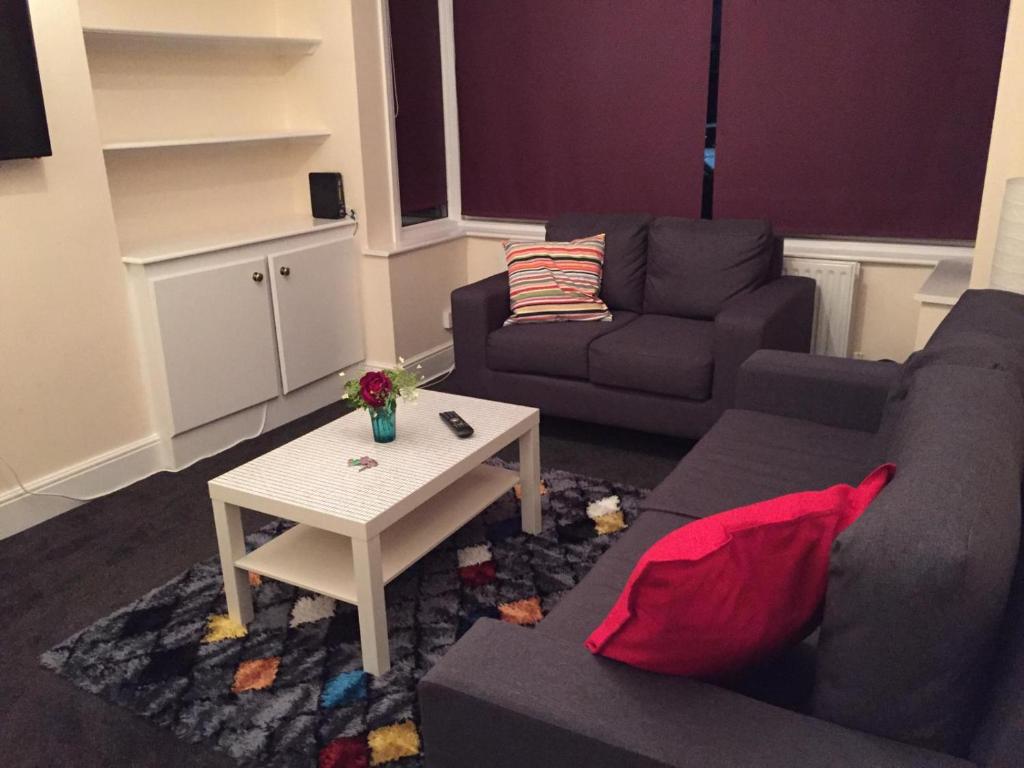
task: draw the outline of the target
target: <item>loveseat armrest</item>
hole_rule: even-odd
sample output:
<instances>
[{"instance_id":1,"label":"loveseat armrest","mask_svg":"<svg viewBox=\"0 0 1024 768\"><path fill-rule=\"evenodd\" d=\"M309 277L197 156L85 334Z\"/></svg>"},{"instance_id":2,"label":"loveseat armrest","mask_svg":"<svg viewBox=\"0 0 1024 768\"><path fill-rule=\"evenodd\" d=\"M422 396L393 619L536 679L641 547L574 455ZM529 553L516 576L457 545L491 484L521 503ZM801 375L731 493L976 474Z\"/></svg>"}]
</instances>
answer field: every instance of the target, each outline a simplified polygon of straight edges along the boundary
<instances>
[{"instance_id":1,"label":"loveseat armrest","mask_svg":"<svg viewBox=\"0 0 1024 768\"><path fill-rule=\"evenodd\" d=\"M778 349L804 353L810 350L815 298L815 282L808 278L787 276L775 279L754 291L731 299L715 317L714 342L714 371L713 394L717 410L721 412L734 405L737 378L740 366L751 354L760 349Z\"/></svg>"},{"instance_id":2,"label":"loveseat armrest","mask_svg":"<svg viewBox=\"0 0 1024 768\"><path fill-rule=\"evenodd\" d=\"M506 272L502 272L452 291L451 301L455 366L461 381L471 385L483 383L478 380L486 367L486 345L488 334L501 327L505 320L511 315L508 276Z\"/></svg>"},{"instance_id":3,"label":"loveseat armrest","mask_svg":"<svg viewBox=\"0 0 1024 768\"><path fill-rule=\"evenodd\" d=\"M419 683L419 698L427 768L518 768L522 766L614 768L715 768L757 766L764 768L820 767L839 768L967 768L973 764L956 758L869 735L783 709L707 684L687 679L648 673L592 655L582 646L494 620L480 619Z\"/></svg>"},{"instance_id":4,"label":"loveseat armrest","mask_svg":"<svg viewBox=\"0 0 1024 768\"><path fill-rule=\"evenodd\" d=\"M900 366L892 362L869 361L768 350L755 352L741 367L737 384L736 407L748 410L806 420L825 425L871 432L878 431L889 391L899 376Z\"/></svg>"}]
</instances>

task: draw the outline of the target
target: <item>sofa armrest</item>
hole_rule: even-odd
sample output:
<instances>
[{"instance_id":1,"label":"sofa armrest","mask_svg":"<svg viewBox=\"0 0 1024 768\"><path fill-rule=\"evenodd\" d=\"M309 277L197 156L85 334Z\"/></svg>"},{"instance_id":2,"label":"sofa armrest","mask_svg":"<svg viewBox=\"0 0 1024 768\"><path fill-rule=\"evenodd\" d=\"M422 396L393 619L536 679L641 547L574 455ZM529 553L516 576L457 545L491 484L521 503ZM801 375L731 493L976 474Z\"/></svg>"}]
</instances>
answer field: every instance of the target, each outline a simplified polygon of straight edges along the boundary
<instances>
[{"instance_id":1,"label":"sofa armrest","mask_svg":"<svg viewBox=\"0 0 1024 768\"><path fill-rule=\"evenodd\" d=\"M451 301L455 366L461 381L465 381L479 375L486 367L486 342L489 334L500 327L511 314L507 272L501 272L471 284L459 288L452 292Z\"/></svg>"},{"instance_id":2,"label":"sofa armrest","mask_svg":"<svg viewBox=\"0 0 1024 768\"><path fill-rule=\"evenodd\" d=\"M808 278L787 276L773 280L755 291L730 300L715 318L714 343L714 373L713 394L718 412L734 406L736 381L740 365L758 349L778 349L805 353L810 349L815 297L815 282Z\"/></svg>"},{"instance_id":3,"label":"sofa armrest","mask_svg":"<svg viewBox=\"0 0 1024 768\"><path fill-rule=\"evenodd\" d=\"M766 350L754 353L741 367L737 384L736 407L756 411L810 421L826 425L871 432L878 430L889 391L899 376L900 366L892 362L879 362Z\"/></svg>"},{"instance_id":4,"label":"sofa armrest","mask_svg":"<svg viewBox=\"0 0 1024 768\"><path fill-rule=\"evenodd\" d=\"M720 688L688 679L652 674L592 655L580 644L569 644L541 633L482 618L419 683L419 698L427 768L509 768L529 765L562 768L630 766L636 768L813 767L966 768L970 762L873 736L781 709Z\"/></svg>"}]
</instances>

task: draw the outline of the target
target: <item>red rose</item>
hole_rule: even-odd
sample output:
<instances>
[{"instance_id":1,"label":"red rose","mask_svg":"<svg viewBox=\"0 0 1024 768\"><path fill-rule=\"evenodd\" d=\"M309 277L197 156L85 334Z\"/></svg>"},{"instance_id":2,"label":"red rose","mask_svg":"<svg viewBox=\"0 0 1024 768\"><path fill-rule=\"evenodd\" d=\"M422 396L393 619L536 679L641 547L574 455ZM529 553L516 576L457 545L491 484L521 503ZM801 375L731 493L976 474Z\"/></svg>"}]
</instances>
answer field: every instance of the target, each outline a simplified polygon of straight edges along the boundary
<instances>
[{"instance_id":1,"label":"red rose","mask_svg":"<svg viewBox=\"0 0 1024 768\"><path fill-rule=\"evenodd\" d=\"M359 381L361 396L368 406L375 408L383 407L392 389L392 383L390 379L385 373L378 371L372 371L366 373Z\"/></svg>"}]
</instances>

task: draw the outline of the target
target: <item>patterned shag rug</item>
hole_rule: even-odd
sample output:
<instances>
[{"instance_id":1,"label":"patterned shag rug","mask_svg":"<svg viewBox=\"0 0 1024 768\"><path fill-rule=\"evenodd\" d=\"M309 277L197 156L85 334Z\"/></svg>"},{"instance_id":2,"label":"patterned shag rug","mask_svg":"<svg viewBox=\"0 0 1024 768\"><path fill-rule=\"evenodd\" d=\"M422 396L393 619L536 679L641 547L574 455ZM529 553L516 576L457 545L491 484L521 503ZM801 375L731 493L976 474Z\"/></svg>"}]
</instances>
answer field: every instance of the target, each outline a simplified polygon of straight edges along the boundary
<instances>
[{"instance_id":1,"label":"patterned shag rug","mask_svg":"<svg viewBox=\"0 0 1024 768\"><path fill-rule=\"evenodd\" d=\"M420 678L479 617L492 617L527 626L537 623L589 570L622 529L636 517L641 490L559 471L544 472L544 530L538 537L522 534L516 495L511 491L385 588L393 669L379 678L362 672L356 608L284 584L253 576L255 618L245 631L227 618L218 558L198 563L173 580L64 641L41 656L41 663L84 689L147 718L185 740L226 752L248 766L331 768L411 768L422 765L416 687ZM283 522L269 525L249 537L250 550L290 526ZM621 514L615 511L615 502L594 503L611 496L621 499Z\"/></svg>"}]
</instances>

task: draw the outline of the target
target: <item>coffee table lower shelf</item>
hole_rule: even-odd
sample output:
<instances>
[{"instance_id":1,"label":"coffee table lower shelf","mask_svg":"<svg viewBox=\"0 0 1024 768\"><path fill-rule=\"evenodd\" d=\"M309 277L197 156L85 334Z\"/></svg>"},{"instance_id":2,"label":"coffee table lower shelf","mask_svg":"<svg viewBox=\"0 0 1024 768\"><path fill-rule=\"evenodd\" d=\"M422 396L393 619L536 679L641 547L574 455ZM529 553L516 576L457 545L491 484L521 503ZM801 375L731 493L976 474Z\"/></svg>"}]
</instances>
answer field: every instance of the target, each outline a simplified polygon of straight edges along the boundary
<instances>
[{"instance_id":1,"label":"coffee table lower shelf","mask_svg":"<svg viewBox=\"0 0 1024 768\"><path fill-rule=\"evenodd\" d=\"M516 472L485 464L475 468L381 533L381 556L384 584L391 581L509 490L520 480ZM235 562L236 567L352 604L357 604L351 543L349 537L302 524L297 525Z\"/></svg>"}]
</instances>

